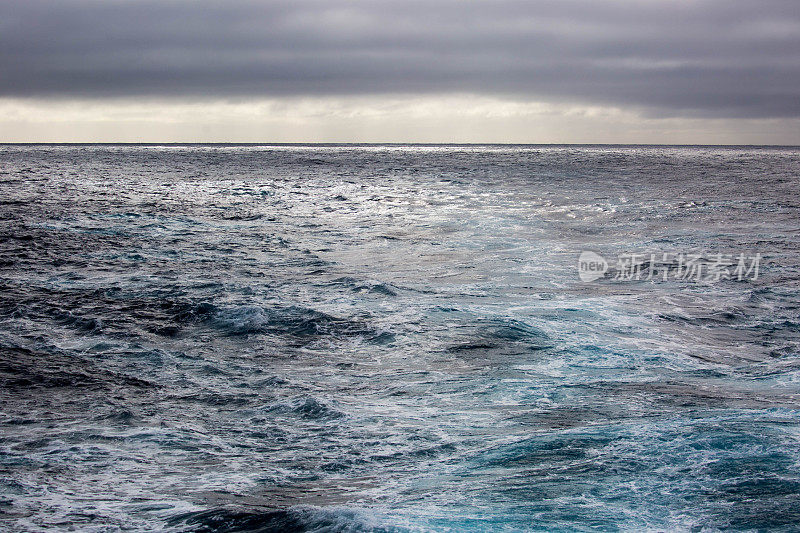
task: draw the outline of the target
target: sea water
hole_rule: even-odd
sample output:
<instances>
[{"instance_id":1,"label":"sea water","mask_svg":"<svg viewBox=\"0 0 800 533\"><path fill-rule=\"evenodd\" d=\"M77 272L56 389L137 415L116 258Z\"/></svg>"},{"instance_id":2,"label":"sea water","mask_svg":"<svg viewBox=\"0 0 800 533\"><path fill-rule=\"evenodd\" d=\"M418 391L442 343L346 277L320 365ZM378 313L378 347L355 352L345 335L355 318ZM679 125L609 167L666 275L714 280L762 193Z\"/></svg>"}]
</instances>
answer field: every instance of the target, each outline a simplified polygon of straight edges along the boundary
<instances>
[{"instance_id":1,"label":"sea water","mask_svg":"<svg viewBox=\"0 0 800 533\"><path fill-rule=\"evenodd\" d=\"M329 531L565 531L765 529L794 530L800 526L800 208L800 148L762 147L302 145L6 145L0 147L0 518L4 530ZM586 251L608 263L596 279L583 280L578 259ZM626 272L624 257L648 258ZM681 270L690 261L702 271Z\"/></svg>"}]
</instances>

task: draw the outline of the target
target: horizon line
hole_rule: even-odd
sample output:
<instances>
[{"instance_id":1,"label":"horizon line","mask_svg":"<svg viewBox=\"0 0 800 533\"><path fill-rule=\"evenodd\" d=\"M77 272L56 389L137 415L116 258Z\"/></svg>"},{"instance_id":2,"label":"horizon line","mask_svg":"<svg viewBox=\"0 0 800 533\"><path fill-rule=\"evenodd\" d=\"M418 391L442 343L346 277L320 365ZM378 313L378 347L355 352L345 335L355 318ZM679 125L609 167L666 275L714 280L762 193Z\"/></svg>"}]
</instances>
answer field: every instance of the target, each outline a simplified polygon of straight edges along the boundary
<instances>
[{"instance_id":1,"label":"horizon line","mask_svg":"<svg viewBox=\"0 0 800 533\"><path fill-rule=\"evenodd\" d=\"M79 142L42 142L30 141L8 142L0 141L0 146L26 146L39 145L62 146L91 146L95 145L118 146L263 146L410 146L540 146L544 147L567 146L604 146L627 147L724 147L800 148L800 144L740 144L676 143L528 143L502 142L395 142L391 141L381 142L333 142L311 141L287 142L227 142L190 141L138 142L115 141Z\"/></svg>"}]
</instances>

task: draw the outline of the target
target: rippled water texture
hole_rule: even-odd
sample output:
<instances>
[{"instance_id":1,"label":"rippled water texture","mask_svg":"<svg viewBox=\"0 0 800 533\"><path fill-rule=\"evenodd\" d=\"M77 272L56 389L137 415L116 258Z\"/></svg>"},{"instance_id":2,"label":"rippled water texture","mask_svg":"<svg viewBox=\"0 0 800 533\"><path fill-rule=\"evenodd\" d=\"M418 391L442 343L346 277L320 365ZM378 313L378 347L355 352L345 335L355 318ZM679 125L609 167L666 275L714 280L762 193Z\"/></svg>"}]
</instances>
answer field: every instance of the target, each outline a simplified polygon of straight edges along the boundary
<instances>
[{"instance_id":1,"label":"rippled water texture","mask_svg":"<svg viewBox=\"0 0 800 533\"><path fill-rule=\"evenodd\" d=\"M799 195L800 150L772 148L313 146L0 146L0 524L8 532L44 529L210 531L381 531L795 529L800 526ZM632 252L762 253L760 278L717 282L578 280L577 256L584 249L609 257Z\"/></svg>"}]
</instances>

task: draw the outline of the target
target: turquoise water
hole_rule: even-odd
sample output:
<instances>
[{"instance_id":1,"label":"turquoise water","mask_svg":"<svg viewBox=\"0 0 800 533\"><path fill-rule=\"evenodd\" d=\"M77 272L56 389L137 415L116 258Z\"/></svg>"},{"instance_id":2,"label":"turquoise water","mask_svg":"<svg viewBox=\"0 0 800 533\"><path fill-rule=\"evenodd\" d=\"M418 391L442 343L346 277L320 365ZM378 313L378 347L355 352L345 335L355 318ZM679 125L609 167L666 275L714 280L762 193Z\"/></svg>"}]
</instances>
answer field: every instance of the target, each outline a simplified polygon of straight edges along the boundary
<instances>
[{"instance_id":1,"label":"turquoise water","mask_svg":"<svg viewBox=\"0 0 800 533\"><path fill-rule=\"evenodd\" d=\"M347 531L795 530L800 522L800 310L800 201L796 196L800 150L785 148L542 146L65 146L0 146L0 480L0 520L6 530ZM578 279L578 255L586 249L612 260L625 253L762 255L758 278L721 281Z\"/></svg>"}]
</instances>

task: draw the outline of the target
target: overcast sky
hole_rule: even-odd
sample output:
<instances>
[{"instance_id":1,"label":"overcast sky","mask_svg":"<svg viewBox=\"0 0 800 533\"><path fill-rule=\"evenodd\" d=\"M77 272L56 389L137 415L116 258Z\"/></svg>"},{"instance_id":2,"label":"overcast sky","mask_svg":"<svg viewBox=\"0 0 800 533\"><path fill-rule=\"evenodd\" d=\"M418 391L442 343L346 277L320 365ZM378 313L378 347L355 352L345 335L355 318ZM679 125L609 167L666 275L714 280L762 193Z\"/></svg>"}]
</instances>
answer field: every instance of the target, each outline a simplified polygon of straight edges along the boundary
<instances>
[{"instance_id":1,"label":"overcast sky","mask_svg":"<svg viewBox=\"0 0 800 533\"><path fill-rule=\"evenodd\" d=\"M464 0L285 1L133 0L0 0L0 141L202 141L651 142L800 144L800 2L796 0L560 0L556 1Z\"/></svg>"}]
</instances>

